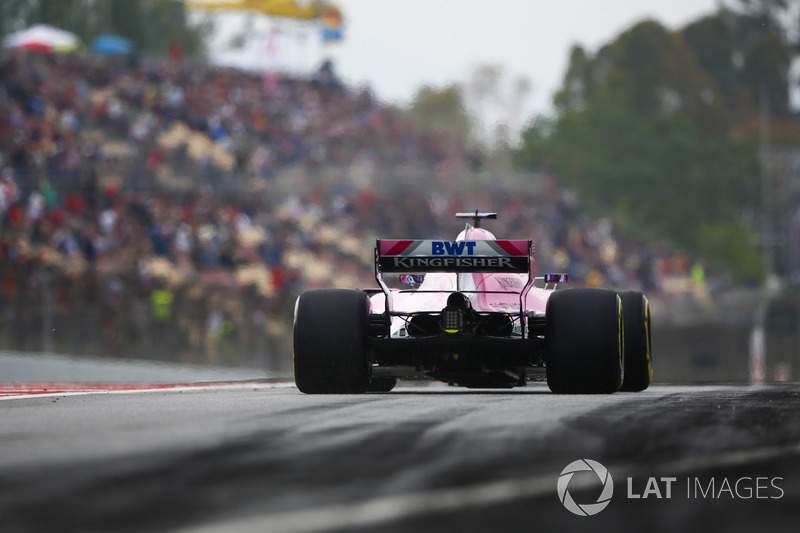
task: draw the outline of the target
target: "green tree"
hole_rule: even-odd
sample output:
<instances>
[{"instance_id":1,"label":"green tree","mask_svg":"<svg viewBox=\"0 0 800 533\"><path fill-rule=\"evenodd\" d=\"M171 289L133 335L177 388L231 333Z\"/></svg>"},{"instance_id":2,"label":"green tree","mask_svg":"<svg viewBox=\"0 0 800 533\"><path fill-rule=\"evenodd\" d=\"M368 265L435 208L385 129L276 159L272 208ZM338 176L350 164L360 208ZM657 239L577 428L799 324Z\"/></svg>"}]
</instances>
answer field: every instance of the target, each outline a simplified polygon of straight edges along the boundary
<instances>
[{"instance_id":1,"label":"green tree","mask_svg":"<svg viewBox=\"0 0 800 533\"><path fill-rule=\"evenodd\" d=\"M594 61L584 48L575 44L571 49L568 69L561 87L554 97L554 103L558 108L566 110L579 110L585 107L587 99L593 91L594 85Z\"/></svg>"},{"instance_id":2,"label":"green tree","mask_svg":"<svg viewBox=\"0 0 800 533\"><path fill-rule=\"evenodd\" d=\"M438 130L446 132L461 140L468 140L472 134L473 122L465 106L461 90L457 85L451 85L442 89L426 86L419 89L409 108L409 117L414 125L424 131Z\"/></svg>"},{"instance_id":3,"label":"green tree","mask_svg":"<svg viewBox=\"0 0 800 533\"><path fill-rule=\"evenodd\" d=\"M610 215L622 226L642 239L668 238L701 254L745 277L759 271L758 254L749 244L753 240L741 221L743 212L757 200L757 158L753 147L730 141L704 140L686 114L674 113L652 117L642 116L627 99L599 95L588 101L585 110L562 115L554 121L539 118L524 134L521 148L516 152L516 161L523 167L550 167L562 184L573 186L579 191L584 204L592 213Z\"/></svg>"},{"instance_id":4,"label":"green tree","mask_svg":"<svg viewBox=\"0 0 800 533\"><path fill-rule=\"evenodd\" d=\"M554 173L561 184L576 187L586 207L595 214L611 215L619 224L643 239L669 239L702 255L745 279L760 274L761 265L753 236L743 221L745 213L753 209L758 201L758 159L754 146L731 140L726 113L726 99L720 87L727 67L710 74L702 68L704 61L711 62L711 52L700 61L692 50L696 46L703 48L705 44L689 43L682 32L671 32L653 21L645 21L626 31L592 56L579 47L573 48L563 86L554 98L559 112L555 118L537 118L523 134L521 148L514 153L516 162L525 168L546 167ZM710 42L724 49L726 37L722 28L719 35L709 37ZM687 31L696 40L698 29L717 22L711 21ZM745 83L739 72L733 85Z\"/></svg>"},{"instance_id":5,"label":"green tree","mask_svg":"<svg viewBox=\"0 0 800 533\"><path fill-rule=\"evenodd\" d=\"M793 59L800 50L800 3L795 0L726 0L719 17L724 17L733 34L733 53L738 84L736 93L738 110L745 117L748 111L758 110L761 96L769 97L771 115L782 118L791 118L789 99L789 69Z\"/></svg>"},{"instance_id":6,"label":"green tree","mask_svg":"<svg viewBox=\"0 0 800 533\"><path fill-rule=\"evenodd\" d=\"M25 22L30 19L32 10L35 7L30 0L5 0L0 3L0 36L4 36L7 34L25 27Z\"/></svg>"},{"instance_id":7,"label":"green tree","mask_svg":"<svg viewBox=\"0 0 800 533\"><path fill-rule=\"evenodd\" d=\"M730 102L737 88L738 81L738 73L733 61L736 53L735 30L734 24L731 19L720 14L704 17L687 25L681 32L684 40L695 57L699 67L713 79L719 92L719 96Z\"/></svg>"},{"instance_id":8,"label":"green tree","mask_svg":"<svg viewBox=\"0 0 800 533\"><path fill-rule=\"evenodd\" d=\"M623 95L638 113L651 116L678 111L689 114L701 135L713 137L724 134L728 127L723 107L724 103L718 92L714 79L701 69L690 48L680 34L669 31L658 22L646 20L633 26L592 56L579 46L571 50L569 66L561 88L553 100L560 112L580 111L588 100L600 94Z\"/></svg>"},{"instance_id":9,"label":"green tree","mask_svg":"<svg viewBox=\"0 0 800 533\"><path fill-rule=\"evenodd\" d=\"M800 15L800 4L795 0L723 0L721 4L723 13L727 13L735 18L738 33L737 40L744 43L757 35L773 32L781 34L784 39L796 47L800 38L800 31L797 26Z\"/></svg>"},{"instance_id":10,"label":"green tree","mask_svg":"<svg viewBox=\"0 0 800 533\"><path fill-rule=\"evenodd\" d=\"M759 34L750 41L744 51L744 66L742 76L750 97L750 105L757 110L763 91L769 99L771 113L777 116L786 117L790 115L788 78L792 59L791 51L788 45L778 33L772 32Z\"/></svg>"},{"instance_id":11,"label":"green tree","mask_svg":"<svg viewBox=\"0 0 800 533\"><path fill-rule=\"evenodd\" d=\"M211 30L210 18L196 25L190 24L182 2L170 0L4 0L0 6L0 33L4 35L37 23L52 25L76 33L85 43L102 34L117 34L132 40L140 52L150 55L164 55L173 43L180 44L184 53L189 56L205 57L204 40Z\"/></svg>"}]
</instances>

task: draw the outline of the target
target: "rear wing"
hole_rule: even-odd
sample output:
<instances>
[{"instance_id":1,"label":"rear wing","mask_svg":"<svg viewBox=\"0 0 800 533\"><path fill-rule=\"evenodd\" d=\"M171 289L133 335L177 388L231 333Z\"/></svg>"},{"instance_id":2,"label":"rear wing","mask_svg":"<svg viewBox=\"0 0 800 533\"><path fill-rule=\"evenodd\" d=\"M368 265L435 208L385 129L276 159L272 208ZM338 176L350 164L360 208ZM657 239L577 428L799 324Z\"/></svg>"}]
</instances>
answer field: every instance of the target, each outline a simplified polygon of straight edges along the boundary
<instances>
[{"instance_id":1,"label":"rear wing","mask_svg":"<svg viewBox=\"0 0 800 533\"><path fill-rule=\"evenodd\" d=\"M414 240L377 240L375 251L375 277L385 296L385 314L395 315L392 304L392 293L383 280L383 272L413 273L447 272L452 273L516 273L527 274L527 282L520 290L500 291L504 293L519 293L520 304L519 315L522 320L524 300L533 283L532 267L533 245L532 240L490 240L468 241ZM473 289L469 293L489 293L498 291L482 291ZM461 291L460 285L455 289Z\"/></svg>"},{"instance_id":2,"label":"rear wing","mask_svg":"<svg viewBox=\"0 0 800 533\"><path fill-rule=\"evenodd\" d=\"M527 281L521 290L505 291L484 291L472 289L464 292L475 293L510 292L519 293L519 308L518 315L524 332L524 301L534 281L532 269L533 244L531 240L490 240L468 241L412 240L377 240L375 251L375 277L385 297L385 316L398 316L404 314L393 311L392 293L383 280L383 273L390 272L411 273L445 272L456 273L516 273L527 274ZM457 291L461 292L460 282L457 278Z\"/></svg>"},{"instance_id":3,"label":"rear wing","mask_svg":"<svg viewBox=\"0 0 800 533\"><path fill-rule=\"evenodd\" d=\"M532 249L532 240L490 240L468 241L412 240L378 240L376 246L376 273L387 272L442 272L465 273L530 273Z\"/></svg>"}]
</instances>

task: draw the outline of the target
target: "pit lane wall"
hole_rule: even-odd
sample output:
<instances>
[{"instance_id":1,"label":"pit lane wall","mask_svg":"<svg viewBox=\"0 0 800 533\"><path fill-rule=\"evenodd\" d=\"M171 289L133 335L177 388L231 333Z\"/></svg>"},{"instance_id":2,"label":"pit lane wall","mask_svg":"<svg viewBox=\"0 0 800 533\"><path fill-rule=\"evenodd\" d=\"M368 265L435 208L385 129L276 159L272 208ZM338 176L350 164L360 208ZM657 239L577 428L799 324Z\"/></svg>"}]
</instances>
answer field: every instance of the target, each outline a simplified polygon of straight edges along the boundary
<instances>
[{"instance_id":1,"label":"pit lane wall","mask_svg":"<svg viewBox=\"0 0 800 533\"><path fill-rule=\"evenodd\" d=\"M28 352L0 351L0 383L27 382L76 382L99 383L188 383L286 379L288 376L255 368L233 368L211 365L198 365L136 360L122 360L109 358L85 357Z\"/></svg>"},{"instance_id":2,"label":"pit lane wall","mask_svg":"<svg viewBox=\"0 0 800 533\"><path fill-rule=\"evenodd\" d=\"M760 290L734 290L699 302L693 298L651 298L654 381L660 383L748 383L753 381L751 354L751 336L758 322L757 313L762 296ZM800 381L800 301L783 296L775 299L769 306L764 324L764 335L762 377L764 382L787 381Z\"/></svg>"}]
</instances>

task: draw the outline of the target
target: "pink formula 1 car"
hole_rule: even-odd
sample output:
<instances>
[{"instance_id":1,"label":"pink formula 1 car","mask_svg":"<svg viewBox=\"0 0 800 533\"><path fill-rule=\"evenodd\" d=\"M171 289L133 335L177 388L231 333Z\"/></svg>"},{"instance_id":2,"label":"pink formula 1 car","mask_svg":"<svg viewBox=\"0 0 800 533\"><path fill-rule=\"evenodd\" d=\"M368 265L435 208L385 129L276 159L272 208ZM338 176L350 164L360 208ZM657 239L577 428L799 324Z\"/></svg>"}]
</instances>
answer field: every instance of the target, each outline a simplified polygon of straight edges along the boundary
<instances>
[{"instance_id":1,"label":"pink formula 1 car","mask_svg":"<svg viewBox=\"0 0 800 533\"><path fill-rule=\"evenodd\" d=\"M652 380L649 300L639 292L598 289L554 289L568 280L566 274L549 274L536 278L532 240L499 240L480 226L483 219L496 219L496 213L458 213L457 217L473 219L455 241L421 240L377 240L375 251L375 276L380 289L317 289L303 292L296 302L294 321L294 372L296 385L304 393L354 393L390 391L399 380L434 380L474 388L506 388L525 385L530 380L544 380L555 393L610 393L618 391L643 391ZM384 275L395 273L408 288L389 288Z\"/></svg>"}]
</instances>

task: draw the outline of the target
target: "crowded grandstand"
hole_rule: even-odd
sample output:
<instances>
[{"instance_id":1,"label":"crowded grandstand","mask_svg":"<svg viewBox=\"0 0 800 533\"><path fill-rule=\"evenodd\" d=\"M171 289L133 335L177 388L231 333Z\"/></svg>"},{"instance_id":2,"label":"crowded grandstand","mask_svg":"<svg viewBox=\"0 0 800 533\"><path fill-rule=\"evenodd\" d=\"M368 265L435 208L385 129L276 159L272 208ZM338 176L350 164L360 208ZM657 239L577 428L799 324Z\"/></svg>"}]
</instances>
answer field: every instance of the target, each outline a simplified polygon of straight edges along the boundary
<instances>
[{"instance_id":1,"label":"crowded grandstand","mask_svg":"<svg viewBox=\"0 0 800 533\"><path fill-rule=\"evenodd\" d=\"M384 236L448 235L454 231L450 213L478 208L504 212L496 230L503 235L534 236L539 269L565 271L578 285L631 287L655 296L666 289L700 295L705 288L705 273L684 254L661 243L643 245L620 234L608 220L589 220L583 213L576 192L562 188L546 173L524 176L443 132L417 130L401 110L384 103L367 88L345 85L329 60L308 76L273 73L266 75L169 59L10 51L0 63L0 251L1 309L0 342L7 349L162 358L181 361L250 365L274 369L286 368L292 304L301 290L316 286L367 287L372 283L371 249L378 231Z\"/></svg>"}]
</instances>

